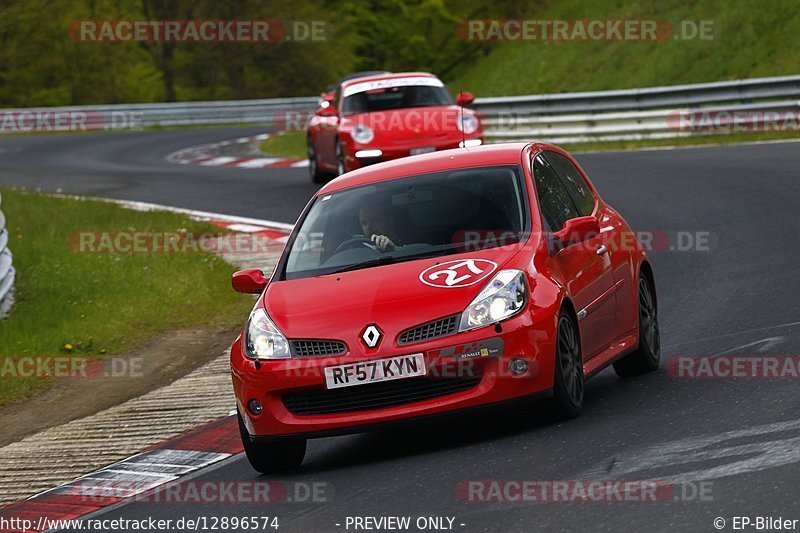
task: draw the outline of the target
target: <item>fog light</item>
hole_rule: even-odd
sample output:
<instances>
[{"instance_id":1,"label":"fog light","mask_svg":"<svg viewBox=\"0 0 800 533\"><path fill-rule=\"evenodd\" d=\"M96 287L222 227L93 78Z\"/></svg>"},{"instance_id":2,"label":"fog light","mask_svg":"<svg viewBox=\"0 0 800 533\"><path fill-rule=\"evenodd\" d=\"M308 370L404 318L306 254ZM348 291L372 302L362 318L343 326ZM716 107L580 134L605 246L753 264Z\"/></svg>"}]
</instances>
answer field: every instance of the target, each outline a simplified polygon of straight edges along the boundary
<instances>
[{"instance_id":1,"label":"fog light","mask_svg":"<svg viewBox=\"0 0 800 533\"><path fill-rule=\"evenodd\" d=\"M257 415L261 413L263 409L263 407L260 401L255 399L250 399L247 404L248 410L253 414Z\"/></svg>"},{"instance_id":2,"label":"fog light","mask_svg":"<svg viewBox=\"0 0 800 533\"><path fill-rule=\"evenodd\" d=\"M356 158L367 158L378 157L382 155L382 150L376 149L370 149L366 150L360 150L355 153Z\"/></svg>"},{"instance_id":3,"label":"fog light","mask_svg":"<svg viewBox=\"0 0 800 533\"><path fill-rule=\"evenodd\" d=\"M528 368L528 365L526 361L522 359L513 359L509 364L509 369L513 375L521 375L527 372Z\"/></svg>"},{"instance_id":4,"label":"fog light","mask_svg":"<svg viewBox=\"0 0 800 533\"><path fill-rule=\"evenodd\" d=\"M468 139L470 140L466 140L459 142L459 147L464 148L476 147L481 145L483 140L479 139Z\"/></svg>"}]
</instances>

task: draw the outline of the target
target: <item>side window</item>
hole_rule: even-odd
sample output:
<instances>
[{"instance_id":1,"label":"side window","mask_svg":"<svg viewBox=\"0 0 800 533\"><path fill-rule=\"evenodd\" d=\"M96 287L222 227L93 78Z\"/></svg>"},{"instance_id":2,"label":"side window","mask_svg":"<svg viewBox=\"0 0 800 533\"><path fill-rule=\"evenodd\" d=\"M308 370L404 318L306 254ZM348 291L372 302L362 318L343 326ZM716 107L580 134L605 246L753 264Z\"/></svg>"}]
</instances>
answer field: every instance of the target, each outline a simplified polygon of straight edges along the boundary
<instances>
[{"instance_id":1,"label":"side window","mask_svg":"<svg viewBox=\"0 0 800 533\"><path fill-rule=\"evenodd\" d=\"M533 169L541 212L546 222L554 232L561 229L566 221L579 216L572 200L553 167L539 154L533 161Z\"/></svg>"},{"instance_id":2,"label":"side window","mask_svg":"<svg viewBox=\"0 0 800 533\"><path fill-rule=\"evenodd\" d=\"M572 198L576 206L580 216L587 216L592 214L595 204L595 199L590 188L581 174L574 164L567 158L560 154L552 152L547 152L546 156L563 180L564 184Z\"/></svg>"}]
</instances>

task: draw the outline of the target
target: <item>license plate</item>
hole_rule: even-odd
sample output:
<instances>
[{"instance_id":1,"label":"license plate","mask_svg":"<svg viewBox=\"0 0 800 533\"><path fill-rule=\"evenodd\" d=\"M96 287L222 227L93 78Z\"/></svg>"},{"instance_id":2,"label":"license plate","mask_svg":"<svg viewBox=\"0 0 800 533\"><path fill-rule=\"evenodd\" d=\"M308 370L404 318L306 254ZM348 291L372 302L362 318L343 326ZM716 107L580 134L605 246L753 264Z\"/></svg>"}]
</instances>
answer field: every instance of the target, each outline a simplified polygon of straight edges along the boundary
<instances>
[{"instance_id":1,"label":"license plate","mask_svg":"<svg viewBox=\"0 0 800 533\"><path fill-rule=\"evenodd\" d=\"M376 382L393 380L426 375L425 361L423 353L415 354L328 367L324 369L327 389L332 389Z\"/></svg>"},{"instance_id":2,"label":"license plate","mask_svg":"<svg viewBox=\"0 0 800 533\"><path fill-rule=\"evenodd\" d=\"M423 147L419 148L415 148L410 150L410 155L416 155L433 152L436 150L435 147Z\"/></svg>"}]
</instances>

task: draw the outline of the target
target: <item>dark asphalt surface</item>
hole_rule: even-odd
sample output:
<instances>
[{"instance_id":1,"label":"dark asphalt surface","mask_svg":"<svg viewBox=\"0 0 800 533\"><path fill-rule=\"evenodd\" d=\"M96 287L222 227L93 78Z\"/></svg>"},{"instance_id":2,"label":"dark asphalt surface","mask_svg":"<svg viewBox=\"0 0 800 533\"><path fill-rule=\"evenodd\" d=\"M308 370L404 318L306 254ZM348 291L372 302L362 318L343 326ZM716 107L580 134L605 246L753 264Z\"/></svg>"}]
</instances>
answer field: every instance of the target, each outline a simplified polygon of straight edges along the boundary
<instances>
[{"instance_id":1,"label":"dark asphalt surface","mask_svg":"<svg viewBox=\"0 0 800 533\"><path fill-rule=\"evenodd\" d=\"M711 250L651 252L659 293L664 362L659 372L623 381L608 369L588 383L584 414L567 423L552 423L537 403L405 429L311 441L303 469L273 479L256 476L242 455L201 472L189 481L262 481L276 479L289 483L326 482L330 501L269 504L169 504L137 503L101 512L100 518L172 518L206 516L278 516L282 532L343 531L347 516L455 517L455 531L714 531L713 518L724 517L730 530L733 516L800 518L797 489L800 478L800 399L797 380L686 380L670 377L664 368L669 358L690 355L800 355L800 245L800 183L797 178L800 143L758 145L583 155L578 158L603 195L637 230L708 232ZM314 189L302 168L249 170L170 165L162 160L168 153L186 146L256 133L252 128L123 134L0 138L0 182L44 189L155 202L178 206L292 222ZM463 480L575 480L587 478L641 480L665 479L711 490L706 499L671 499L656 503L466 503L457 498L456 485Z\"/></svg>"},{"instance_id":2,"label":"dark asphalt surface","mask_svg":"<svg viewBox=\"0 0 800 533\"><path fill-rule=\"evenodd\" d=\"M282 172L266 172L262 169L247 169L173 164L164 160L168 155L183 148L263 133L269 129L262 127L229 127L212 129L194 129L124 133L88 133L69 135L0 136L0 183L11 183L51 191L157 203L187 208L261 218L293 223L305 202L317 189L309 180L303 179L306 169L292 169Z\"/></svg>"}]
</instances>

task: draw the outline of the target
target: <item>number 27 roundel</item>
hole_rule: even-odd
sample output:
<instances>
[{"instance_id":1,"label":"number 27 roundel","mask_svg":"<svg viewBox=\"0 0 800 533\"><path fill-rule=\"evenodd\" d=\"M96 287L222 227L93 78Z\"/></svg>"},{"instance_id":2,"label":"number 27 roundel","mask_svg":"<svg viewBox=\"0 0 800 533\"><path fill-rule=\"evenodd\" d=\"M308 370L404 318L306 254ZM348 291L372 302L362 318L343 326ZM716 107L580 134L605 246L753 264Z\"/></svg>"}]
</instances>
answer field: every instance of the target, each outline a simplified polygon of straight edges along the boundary
<instances>
[{"instance_id":1,"label":"number 27 roundel","mask_svg":"<svg viewBox=\"0 0 800 533\"><path fill-rule=\"evenodd\" d=\"M420 281L430 286L441 288L452 288L463 287L475 284L486 278L497 268L497 264L492 261L484 259L466 259L464 260L456 260L440 263L428 268L421 273L419 277Z\"/></svg>"}]
</instances>

